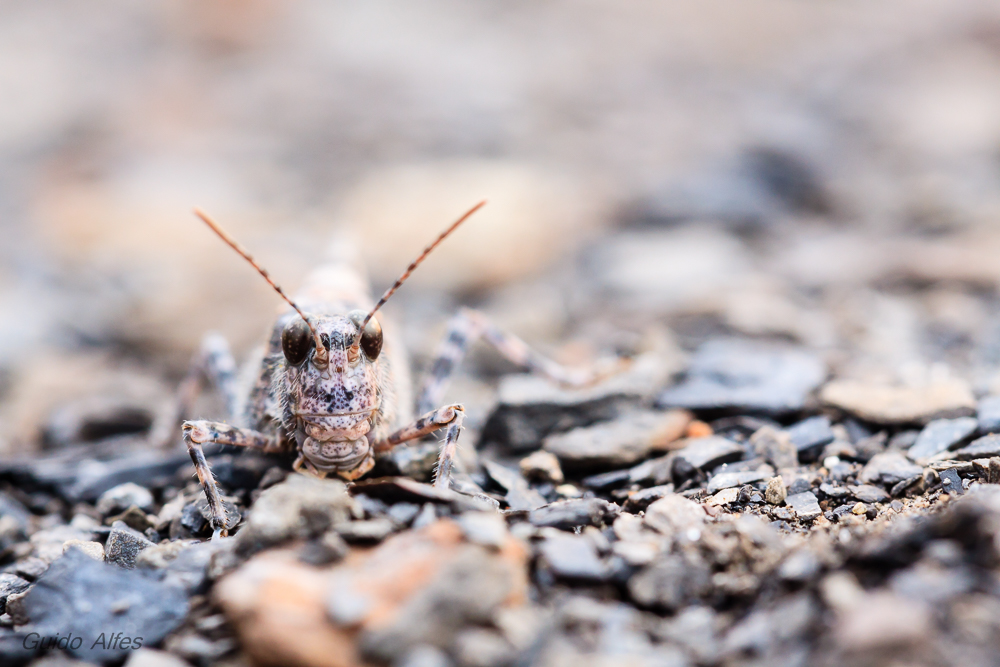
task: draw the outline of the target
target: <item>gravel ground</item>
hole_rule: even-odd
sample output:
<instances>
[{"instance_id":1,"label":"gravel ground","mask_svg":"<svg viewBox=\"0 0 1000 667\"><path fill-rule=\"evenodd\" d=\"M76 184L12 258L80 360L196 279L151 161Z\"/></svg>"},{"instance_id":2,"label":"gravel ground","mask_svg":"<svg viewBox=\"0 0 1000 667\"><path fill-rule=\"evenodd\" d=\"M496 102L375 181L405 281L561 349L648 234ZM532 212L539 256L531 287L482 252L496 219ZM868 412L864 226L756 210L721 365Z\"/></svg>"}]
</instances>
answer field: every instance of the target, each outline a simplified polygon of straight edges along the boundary
<instances>
[{"instance_id":1,"label":"gravel ground","mask_svg":"<svg viewBox=\"0 0 1000 667\"><path fill-rule=\"evenodd\" d=\"M252 1L238 11L229 2L127 3L84 9L43 2L13 3L0 24L0 83L16 91L0 115L0 665L479 667L537 665L993 665L1000 661L1000 170L1000 15L994 2L897 1L870 7L761 0L691 6L453 1L341 3ZM385 325L401 335L420 373L458 306L474 306L548 356L574 368L620 356L628 367L596 386L570 392L523 373L485 346L476 345L445 397L468 412L452 490L429 486L437 445L433 439L394 451L354 485L299 475L286 459L219 449L206 451L236 528L211 542L205 501L178 433L166 448L149 446L150 426L166 411L202 335L219 329L244 360L273 316L276 296L189 216L193 204L210 209L291 291L320 257L333 228L357 234L376 288L385 287L443 225L484 196L491 203L436 253L387 307ZM192 417L218 417L224 406L210 391L196 401Z\"/></svg>"}]
</instances>

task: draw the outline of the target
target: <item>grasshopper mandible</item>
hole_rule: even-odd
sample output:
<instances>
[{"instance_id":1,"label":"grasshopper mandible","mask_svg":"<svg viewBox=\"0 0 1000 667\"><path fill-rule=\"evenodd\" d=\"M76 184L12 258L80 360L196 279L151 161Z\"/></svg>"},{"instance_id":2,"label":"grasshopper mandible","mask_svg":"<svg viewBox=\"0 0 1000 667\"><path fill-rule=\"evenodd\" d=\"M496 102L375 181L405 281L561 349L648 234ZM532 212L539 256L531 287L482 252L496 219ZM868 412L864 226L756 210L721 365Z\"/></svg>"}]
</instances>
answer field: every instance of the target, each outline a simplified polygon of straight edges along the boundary
<instances>
[{"instance_id":1,"label":"grasshopper mandible","mask_svg":"<svg viewBox=\"0 0 1000 667\"><path fill-rule=\"evenodd\" d=\"M205 444L216 443L296 456L292 469L320 477L334 474L351 482L373 469L375 458L396 446L445 428L433 484L447 489L465 414L462 404L438 406L452 375L473 339L484 338L515 364L565 385L582 386L598 379L595 373L570 370L532 351L523 341L494 327L478 310L462 309L452 320L416 400L418 418L413 419L409 371L404 351L390 331L385 332L375 315L433 249L485 204L485 200L470 209L427 246L373 306L365 277L350 257L334 257L313 271L294 300L289 298L252 256L207 215L196 209L195 214L257 270L289 306L273 325L251 387L241 389L235 363L224 338L209 333L180 388L176 408L169 419L171 431L186 414L206 378L223 394L230 423L201 420L182 422L183 438L208 501L214 538L229 532L223 501L202 449Z\"/></svg>"}]
</instances>

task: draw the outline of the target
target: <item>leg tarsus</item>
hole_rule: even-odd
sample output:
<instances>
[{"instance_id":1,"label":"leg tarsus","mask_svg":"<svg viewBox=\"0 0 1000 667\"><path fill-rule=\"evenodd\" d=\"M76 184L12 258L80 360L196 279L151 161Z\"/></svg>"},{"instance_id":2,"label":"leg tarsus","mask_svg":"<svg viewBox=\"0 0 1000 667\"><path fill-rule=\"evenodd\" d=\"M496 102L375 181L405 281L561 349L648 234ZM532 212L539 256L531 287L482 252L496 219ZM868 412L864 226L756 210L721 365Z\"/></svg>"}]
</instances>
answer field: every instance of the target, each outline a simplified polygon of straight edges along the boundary
<instances>
[{"instance_id":1,"label":"leg tarsus","mask_svg":"<svg viewBox=\"0 0 1000 667\"><path fill-rule=\"evenodd\" d=\"M433 485L438 488L450 488L452 470L457 453L458 441L464 419L464 409L455 412L455 418L448 426L444 440L441 445L439 456L434 473Z\"/></svg>"}]
</instances>

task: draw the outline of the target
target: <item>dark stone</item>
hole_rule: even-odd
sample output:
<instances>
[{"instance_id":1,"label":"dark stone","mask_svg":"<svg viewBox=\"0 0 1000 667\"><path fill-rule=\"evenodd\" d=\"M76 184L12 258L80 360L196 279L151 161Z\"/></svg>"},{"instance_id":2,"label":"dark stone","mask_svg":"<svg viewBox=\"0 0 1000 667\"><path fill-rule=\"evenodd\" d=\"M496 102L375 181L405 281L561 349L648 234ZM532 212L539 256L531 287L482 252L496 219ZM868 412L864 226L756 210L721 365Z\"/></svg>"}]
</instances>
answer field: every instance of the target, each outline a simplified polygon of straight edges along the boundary
<instances>
[{"instance_id":1,"label":"dark stone","mask_svg":"<svg viewBox=\"0 0 1000 667\"><path fill-rule=\"evenodd\" d=\"M657 400L658 407L681 407L699 411L736 410L746 412L778 415L802 410L809 395L825 378L826 370L822 362L815 356L801 349L738 339L720 339L706 342L693 357L686 379L681 383L662 392Z\"/></svg>"},{"instance_id":2,"label":"dark stone","mask_svg":"<svg viewBox=\"0 0 1000 667\"><path fill-rule=\"evenodd\" d=\"M14 574L8 573L2 573L0 576L0 613L4 613L8 595L24 592L31 585L30 582Z\"/></svg>"},{"instance_id":3,"label":"dark stone","mask_svg":"<svg viewBox=\"0 0 1000 667\"><path fill-rule=\"evenodd\" d=\"M965 493L961 478L955 469L947 469L938 473L942 484L942 491L951 494L961 495Z\"/></svg>"},{"instance_id":4,"label":"dark stone","mask_svg":"<svg viewBox=\"0 0 1000 667\"><path fill-rule=\"evenodd\" d=\"M642 606L670 611L678 609L707 593L711 586L711 571L705 563L692 557L669 554L663 554L650 565L633 575L628 581L628 590L631 597L636 603Z\"/></svg>"},{"instance_id":5,"label":"dark stone","mask_svg":"<svg viewBox=\"0 0 1000 667\"><path fill-rule=\"evenodd\" d=\"M809 492L811 488L810 482L801 477L794 479L789 485L787 492L790 495L794 495Z\"/></svg>"},{"instance_id":6,"label":"dark stone","mask_svg":"<svg viewBox=\"0 0 1000 667\"><path fill-rule=\"evenodd\" d=\"M484 461L484 467L490 478L507 492L505 498L509 508L518 511L529 511L545 505L547 501L541 494L530 488L527 482L519 472L507 468L491 461Z\"/></svg>"},{"instance_id":7,"label":"dark stone","mask_svg":"<svg viewBox=\"0 0 1000 667\"><path fill-rule=\"evenodd\" d=\"M498 404L485 422L480 438L480 443L498 443L511 453L527 452L539 448L545 437L553 433L561 432L613 419L623 412L639 405L642 396L620 388L606 392L597 387L592 390L569 391L556 388L541 378L530 376L514 375L504 377L498 389Z\"/></svg>"},{"instance_id":8,"label":"dark stone","mask_svg":"<svg viewBox=\"0 0 1000 667\"><path fill-rule=\"evenodd\" d=\"M803 521L810 521L821 515L822 511L819 505L817 497L811 492L802 492L804 493L791 494L787 496L785 502L786 506L794 512L797 518Z\"/></svg>"},{"instance_id":9,"label":"dark stone","mask_svg":"<svg viewBox=\"0 0 1000 667\"><path fill-rule=\"evenodd\" d=\"M718 436L709 436L709 437L690 440L687 446L676 452L676 458L684 460L694 468L699 469L711 468L720 464L739 460L743 458L746 450L740 444Z\"/></svg>"},{"instance_id":10,"label":"dark stone","mask_svg":"<svg viewBox=\"0 0 1000 667\"><path fill-rule=\"evenodd\" d=\"M1000 396L988 396L979 400L977 407L977 414L978 426L981 432L990 433L1000 431Z\"/></svg>"},{"instance_id":11,"label":"dark stone","mask_svg":"<svg viewBox=\"0 0 1000 667\"><path fill-rule=\"evenodd\" d=\"M820 485L819 490L825 496L832 499L838 499L847 497L850 493L847 487L835 486L828 483L824 483Z\"/></svg>"},{"instance_id":12,"label":"dark stone","mask_svg":"<svg viewBox=\"0 0 1000 667\"><path fill-rule=\"evenodd\" d=\"M883 431L871 436L858 440L854 445L855 454L853 458L858 461L863 462L868 462L877 455L885 451L887 442L887 434Z\"/></svg>"},{"instance_id":13,"label":"dark stone","mask_svg":"<svg viewBox=\"0 0 1000 667\"><path fill-rule=\"evenodd\" d=\"M533 510L528 515L529 522L533 525L541 527L552 527L569 530L588 525L599 526L609 523L620 513L620 509L617 505L598 498L587 498L558 501Z\"/></svg>"},{"instance_id":14,"label":"dark stone","mask_svg":"<svg viewBox=\"0 0 1000 667\"><path fill-rule=\"evenodd\" d=\"M922 474L918 474L898 482L891 487L890 494L893 497L899 497L906 493L906 491L922 480Z\"/></svg>"},{"instance_id":15,"label":"dark stone","mask_svg":"<svg viewBox=\"0 0 1000 667\"><path fill-rule=\"evenodd\" d=\"M129 648L111 648L111 637L118 633L130 637L143 637L143 646L154 646L182 623L188 609L186 595L182 590L159 581L138 571L127 571L94 560L78 550L70 549L50 566L48 570L26 594L22 602L31 624L23 630L36 632L43 636L72 634L86 639L78 648L67 651L75 657L89 662L106 663L118 662L131 652ZM105 638L105 646L98 643L101 637Z\"/></svg>"},{"instance_id":16,"label":"dark stone","mask_svg":"<svg viewBox=\"0 0 1000 667\"><path fill-rule=\"evenodd\" d=\"M394 521L398 526L408 526L414 519L420 511L420 506L413 503L401 502L396 503L389 507L386 513L388 517Z\"/></svg>"},{"instance_id":17,"label":"dark stone","mask_svg":"<svg viewBox=\"0 0 1000 667\"><path fill-rule=\"evenodd\" d=\"M581 480L583 485L590 489L605 490L622 487L631 481L631 470L617 470L586 477Z\"/></svg>"},{"instance_id":18,"label":"dark stone","mask_svg":"<svg viewBox=\"0 0 1000 667\"><path fill-rule=\"evenodd\" d=\"M710 479L706 489L708 494L713 495L719 491L728 488L746 485L755 482L767 480L773 476L773 471L768 470L764 471L724 472L715 475Z\"/></svg>"},{"instance_id":19,"label":"dark stone","mask_svg":"<svg viewBox=\"0 0 1000 667\"><path fill-rule=\"evenodd\" d=\"M973 435L978 427L978 421L971 417L962 417L954 419L945 419L935 420L928 423L920 433L915 443L909 449L906 456L915 461L931 457L960 445Z\"/></svg>"},{"instance_id":20,"label":"dark stone","mask_svg":"<svg viewBox=\"0 0 1000 667\"><path fill-rule=\"evenodd\" d=\"M879 484L886 486L894 485L904 480L908 480L914 476L922 474L924 468L909 461L903 453L890 450L875 456L866 464L859 475L859 479L862 483Z\"/></svg>"},{"instance_id":21,"label":"dark stone","mask_svg":"<svg viewBox=\"0 0 1000 667\"><path fill-rule=\"evenodd\" d=\"M955 451L951 458L958 460L970 460L982 458L989 458L1000 456L1000 434L989 434L973 441L970 445Z\"/></svg>"},{"instance_id":22,"label":"dark stone","mask_svg":"<svg viewBox=\"0 0 1000 667\"><path fill-rule=\"evenodd\" d=\"M299 560L311 565L320 566L328 565L340 561L348 554L350 547L336 532L330 531L320 538L306 543L299 552Z\"/></svg>"},{"instance_id":23,"label":"dark stone","mask_svg":"<svg viewBox=\"0 0 1000 667\"><path fill-rule=\"evenodd\" d=\"M890 494L883 489L872 485L857 485L848 487L851 494L855 499L864 503L869 504L880 502L887 502L890 498Z\"/></svg>"},{"instance_id":24,"label":"dark stone","mask_svg":"<svg viewBox=\"0 0 1000 667\"><path fill-rule=\"evenodd\" d=\"M920 431L914 430L905 430L896 433L890 438L888 446L892 449L908 449L915 444L920 434Z\"/></svg>"},{"instance_id":25,"label":"dark stone","mask_svg":"<svg viewBox=\"0 0 1000 667\"><path fill-rule=\"evenodd\" d=\"M383 477L358 481L351 486L349 490L352 495L363 494L383 501L387 503L408 502L422 505L427 502L442 503L451 503L455 498L455 494L447 489L442 489L404 477Z\"/></svg>"},{"instance_id":26,"label":"dark stone","mask_svg":"<svg viewBox=\"0 0 1000 667\"><path fill-rule=\"evenodd\" d=\"M642 489L630 494L625 501L623 505L623 510L632 513L637 513L644 510L652 503L674 492L674 488L672 484L666 484Z\"/></svg>"},{"instance_id":27,"label":"dark stone","mask_svg":"<svg viewBox=\"0 0 1000 667\"><path fill-rule=\"evenodd\" d=\"M154 545L144 535L129 527L123 522L117 520L112 526L105 548L105 561L126 569L133 569L138 555L145 549Z\"/></svg>"},{"instance_id":28,"label":"dark stone","mask_svg":"<svg viewBox=\"0 0 1000 667\"><path fill-rule=\"evenodd\" d=\"M592 540L587 537L568 534L555 534L547 537L538 545L539 553L552 572L559 577L569 579L604 581L608 579L612 573L611 569L600 557Z\"/></svg>"},{"instance_id":29,"label":"dark stone","mask_svg":"<svg viewBox=\"0 0 1000 667\"><path fill-rule=\"evenodd\" d=\"M825 445L833 441L835 437L831 427L830 419L826 416L816 416L804 420L788 428L787 433L798 453L799 459L803 461L815 461Z\"/></svg>"}]
</instances>

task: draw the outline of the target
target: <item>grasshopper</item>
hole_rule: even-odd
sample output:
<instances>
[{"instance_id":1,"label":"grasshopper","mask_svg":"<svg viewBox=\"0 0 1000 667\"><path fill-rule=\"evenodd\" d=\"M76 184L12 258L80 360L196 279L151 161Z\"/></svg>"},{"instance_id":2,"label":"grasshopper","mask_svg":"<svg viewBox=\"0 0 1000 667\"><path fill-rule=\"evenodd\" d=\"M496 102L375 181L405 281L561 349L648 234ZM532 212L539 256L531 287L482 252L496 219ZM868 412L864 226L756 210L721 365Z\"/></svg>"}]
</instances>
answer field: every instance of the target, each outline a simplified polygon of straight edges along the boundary
<instances>
[{"instance_id":1,"label":"grasshopper","mask_svg":"<svg viewBox=\"0 0 1000 667\"><path fill-rule=\"evenodd\" d=\"M207 334L178 393L179 398L169 420L171 432L188 412L206 379L224 396L228 422L194 420L182 422L183 438L207 498L214 538L227 534L236 522L227 516L218 488L203 452L204 444L215 443L295 456L293 470L322 478L332 474L350 482L371 471L376 459L396 446L445 429L433 480L435 487L448 488L465 414L462 404L438 406L455 370L473 340L483 338L514 363L564 385L582 386L597 380L597 373L570 370L532 351L523 341L494 327L483 313L463 308L453 318L418 394L414 419L409 370L405 352L390 331L384 331L376 314L426 257L457 228L485 204L485 200L470 209L426 247L376 303L372 304L366 278L349 256L333 257L312 272L295 298L289 298L254 258L206 214L196 209L195 214L258 272L290 307L275 320L249 387L243 388L228 344L219 334Z\"/></svg>"}]
</instances>

